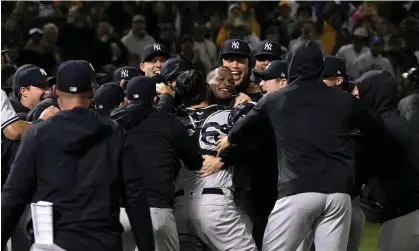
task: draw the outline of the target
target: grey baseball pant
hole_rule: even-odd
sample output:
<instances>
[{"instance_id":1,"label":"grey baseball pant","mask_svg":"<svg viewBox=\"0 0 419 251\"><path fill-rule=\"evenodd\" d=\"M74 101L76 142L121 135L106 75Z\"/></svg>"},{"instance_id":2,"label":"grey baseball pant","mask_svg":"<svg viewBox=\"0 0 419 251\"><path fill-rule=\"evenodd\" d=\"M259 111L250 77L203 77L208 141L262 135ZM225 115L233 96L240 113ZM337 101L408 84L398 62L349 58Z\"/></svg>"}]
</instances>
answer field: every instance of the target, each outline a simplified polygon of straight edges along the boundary
<instances>
[{"instance_id":1,"label":"grey baseball pant","mask_svg":"<svg viewBox=\"0 0 419 251\"><path fill-rule=\"evenodd\" d=\"M262 251L295 251L307 236L313 229L315 246L322 251L346 251L348 241L351 217L351 199L348 194L336 193L332 194L312 193L303 193L284 197L277 201L269 217L263 240Z\"/></svg>"},{"instance_id":2,"label":"grey baseball pant","mask_svg":"<svg viewBox=\"0 0 419 251\"><path fill-rule=\"evenodd\" d=\"M381 225L381 229L378 244L378 251L419 251L419 210L414 211L414 212L385 222Z\"/></svg>"},{"instance_id":3,"label":"grey baseball pant","mask_svg":"<svg viewBox=\"0 0 419 251\"><path fill-rule=\"evenodd\" d=\"M150 208L150 213L152 221L154 238L155 246L155 251L180 251L178 233L176 228L176 224L172 209L166 208ZM122 236L123 251L132 251L137 250L134 236L132 232L128 217L124 208L121 208L120 215L120 221L124 228L124 232Z\"/></svg>"},{"instance_id":4,"label":"grey baseball pant","mask_svg":"<svg viewBox=\"0 0 419 251\"><path fill-rule=\"evenodd\" d=\"M360 207L359 197L357 197L352 200L352 210L351 223L348 242L347 251L358 251L361 243L362 236L365 226L366 217L361 208ZM307 237L301 244L296 251L312 251L316 250L313 244L314 238L313 230L309 234Z\"/></svg>"},{"instance_id":5,"label":"grey baseball pant","mask_svg":"<svg viewBox=\"0 0 419 251\"><path fill-rule=\"evenodd\" d=\"M233 200L233 196L231 190L227 189L223 189L224 195L214 194L202 194L202 190L195 189L192 191L185 191L184 195L175 198L174 213L176 220L179 236L180 246L182 251L215 250L244 251L257 251L255 243L252 237L251 231L245 221L242 214L238 210Z\"/></svg>"}]
</instances>

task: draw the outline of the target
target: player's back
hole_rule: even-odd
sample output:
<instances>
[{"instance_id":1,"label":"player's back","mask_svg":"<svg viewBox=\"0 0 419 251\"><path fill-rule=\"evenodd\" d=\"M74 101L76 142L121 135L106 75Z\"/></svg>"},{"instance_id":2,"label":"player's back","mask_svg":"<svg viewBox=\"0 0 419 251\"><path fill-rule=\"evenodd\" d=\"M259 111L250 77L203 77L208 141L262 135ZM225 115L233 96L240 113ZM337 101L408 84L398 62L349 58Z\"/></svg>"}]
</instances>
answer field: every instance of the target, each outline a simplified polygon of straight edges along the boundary
<instances>
[{"instance_id":1,"label":"player's back","mask_svg":"<svg viewBox=\"0 0 419 251\"><path fill-rule=\"evenodd\" d=\"M187 117L179 117L186 127L189 135L191 137L198 141L201 151L203 155L216 155L216 143L222 136L227 136L230 128L228 125L228 118L231 112L231 108L218 105L212 105L207 107L192 109L194 108L186 108ZM176 190L182 189L205 188L232 188L232 182L233 168L231 167L224 168L216 173L206 177L202 178L194 171L190 171L183 167L179 172L179 176L176 183Z\"/></svg>"},{"instance_id":2,"label":"player's back","mask_svg":"<svg viewBox=\"0 0 419 251\"><path fill-rule=\"evenodd\" d=\"M27 177L35 176L37 180L36 190L33 191L33 202L42 201L52 202L54 206L54 229L56 233L55 243L61 247L74 247L74 250L114 250L118 247L119 237L122 230L119 223L120 191L120 173L123 138L122 130L111 120L101 118L95 113L84 108L77 108L67 111L62 111L52 118L42 123L33 125L25 134L21 144L27 149L32 149L33 154L26 161L20 158L13 165L26 165L28 169L33 170L36 174L27 173ZM15 190L19 191L21 185L7 181L3 193L11 193ZM10 180L13 180L13 172L10 172Z\"/></svg>"}]
</instances>

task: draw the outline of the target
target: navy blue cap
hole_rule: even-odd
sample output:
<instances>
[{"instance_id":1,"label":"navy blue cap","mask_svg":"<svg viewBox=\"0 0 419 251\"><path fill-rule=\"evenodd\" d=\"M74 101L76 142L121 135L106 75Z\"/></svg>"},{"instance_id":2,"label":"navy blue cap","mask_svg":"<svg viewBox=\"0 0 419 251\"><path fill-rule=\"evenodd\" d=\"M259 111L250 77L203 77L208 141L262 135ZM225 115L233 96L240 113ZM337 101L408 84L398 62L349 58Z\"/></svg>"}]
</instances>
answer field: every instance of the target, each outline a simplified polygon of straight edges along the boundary
<instances>
[{"instance_id":1,"label":"navy blue cap","mask_svg":"<svg viewBox=\"0 0 419 251\"><path fill-rule=\"evenodd\" d=\"M26 64L21 66L20 66L16 71L13 77L12 86L19 85L17 84L17 80L18 78L20 73L27 69L31 68L36 67L35 65L31 64Z\"/></svg>"},{"instance_id":2,"label":"navy blue cap","mask_svg":"<svg viewBox=\"0 0 419 251\"><path fill-rule=\"evenodd\" d=\"M82 60L71 60L62 63L59 65L56 78L56 85L58 90L68 93L74 94L81 93L91 90L94 82L95 78L106 75L100 73L96 73L93 67L89 62Z\"/></svg>"},{"instance_id":3,"label":"navy blue cap","mask_svg":"<svg viewBox=\"0 0 419 251\"><path fill-rule=\"evenodd\" d=\"M253 73L255 76L263 80L280 79L286 79L288 78L287 69L288 69L287 64L285 61L278 60L274 60L267 65L265 69L261 71L257 70L254 70Z\"/></svg>"},{"instance_id":4,"label":"navy blue cap","mask_svg":"<svg viewBox=\"0 0 419 251\"><path fill-rule=\"evenodd\" d=\"M118 107L120 103L124 100L125 96L124 90L123 89L118 83L114 82L109 82L111 83L106 83L100 86L94 93L93 97L95 104L98 109L109 108L113 108Z\"/></svg>"},{"instance_id":5,"label":"navy blue cap","mask_svg":"<svg viewBox=\"0 0 419 251\"><path fill-rule=\"evenodd\" d=\"M251 51L248 43L242 40L236 39L229 39L224 42L220 52L221 57L228 55L235 55L244 57L249 58L251 58Z\"/></svg>"},{"instance_id":6,"label":"navy blue cap","mask_svg":"<svg viewBox=\"0 0 419 251\"><path fill-rule=\"evenodd\" d=\"M188 62L182 58L178 56L179 57L174 57L169 59L161 66L160 75L162 75L166 80L171 81L176 79L182 72L193 69L193 66Z\"/></svg>"},{"instance_id":7,"label":"navy blue cap","mask_svg":"<svg viewBox=\"0 0 419 251\"><path fill-rule=\"evenodd\" d=\"M337 57L333 56L325 56L323 72L322 74L323 78L334 77L342 77L347 78L345 62L341 59Z\"/></svg>"},{"instance_id":8,"label":"navy blue cap","mask_svg":"<svg viewBox=\"0 0 419 251\"><path fill-rule=\"evenodd\" d=\"M12 86L14 91L18 91L20 88L25 87L34 86L38 87L47 88L48 86L48 81L49 79L47 74L45 70L41 68L34 66L28 65L27 67L23 68L19 68L15 75L13 79L13 84Z\"/></svg>"},{"instance_id":9,"label":"navy blue cap","mask_svg":"<svg viewBox=\"0 0 419 251\"><path fill-rule=\"evenodd\" d=\"M171 56L167 47L163 45L158 43L153 43L155 44L146 45L148 46L144 47L142 55L142 62L146 62L152 59L153 57L158 56L162 56L168 58L172 57Z\"/></svg>"},{"instance_id":10,"label":"navy blue cap","mask_svg":"<svg viewBox=\"0 0 419 251\"><path fill-rule=\"evenodd\" d=\"M279 43L274 41L270 41L266 40L267 41L263 41L258 44L254 58L258 58L267 57L272 58L272 60L276 60L281 59L283 52Z\"/></svg>"},{"instance_id":11,"label":"navy blue cap","mask_svg":"<svg viewBox=\"0 0 419 251\"><path fill-rule=\"evenodd\" d=\"M155 82L150 79L150 78L143 76L137 76L128 81L128 83L126 89L126 97L131 101L139 101L143 103L151 103L154 98L157 94L156 93L156 87Z\"/></svg>"},{"instance_id":12,"label":"navy blue cap","mask_svg":"<svg viewBox=\"0 0 419 251\"><path fill-rule=\"evenodd\" d=\"M141 75L137 68L126 66L125 66L115 70L113 74L113 81L116 82L120 82L121 80L125 80L127 81L134 77Z\"/></svg>"}]
</instances>

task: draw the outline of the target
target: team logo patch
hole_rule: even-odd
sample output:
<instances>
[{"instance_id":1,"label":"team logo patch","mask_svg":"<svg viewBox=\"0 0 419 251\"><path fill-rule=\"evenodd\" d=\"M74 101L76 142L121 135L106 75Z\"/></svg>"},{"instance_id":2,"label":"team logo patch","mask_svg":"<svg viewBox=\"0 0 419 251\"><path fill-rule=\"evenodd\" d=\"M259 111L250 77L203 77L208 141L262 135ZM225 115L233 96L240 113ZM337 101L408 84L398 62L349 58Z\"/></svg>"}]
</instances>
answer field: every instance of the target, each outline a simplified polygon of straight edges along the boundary
<instances>
[{"instance_id":1,"label":"team logo patch","mask_svg":"<svg viewBox=\"0 0 419 251\"><path fill-rule=\"evenodd\" d=\"M216 147L215 143L223 136L227 136L230 129L228 125L228 118L231 110L224 110L218 111L213 113L207 117L201 128L199 136L199 144L201 149L215 151L215 147Z\"/></svg>"}]
</instances>

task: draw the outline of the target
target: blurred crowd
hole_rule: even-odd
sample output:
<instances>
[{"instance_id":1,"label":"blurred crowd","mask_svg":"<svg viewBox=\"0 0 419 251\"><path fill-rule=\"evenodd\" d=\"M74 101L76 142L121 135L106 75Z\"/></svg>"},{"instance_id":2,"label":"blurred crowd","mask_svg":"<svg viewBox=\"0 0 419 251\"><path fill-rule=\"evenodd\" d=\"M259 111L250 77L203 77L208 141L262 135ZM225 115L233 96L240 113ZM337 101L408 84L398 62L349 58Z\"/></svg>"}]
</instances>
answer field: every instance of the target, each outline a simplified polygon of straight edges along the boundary
<instances>
[{"instance_id":1,"label":"blurred crowd","mask_svg":"<svg viewBox=\"0 0 419 251\"><path fill-rule=\"evenodd\" d=\"M322 2L318 1L300 2L288 1L256 2L244 2L224 1L220 2L192 1L179 2L139 1L126 2L74 1L56 1L6 2L2 1L1 5L2 17L2 48L9 48L8 52L2 59L9 64L2 64L2 87L10 85L15 68L25 64L34 64L46 70L48 74L54 75L60 62L73 59L85 60L92 63L95 68L110 75L117 68L124 65L139 67L141 54L145 46L155 42L164 44L173 55L181 55L192 63L197 70L207 73L217 64L219 49L227 38L241 39L248 42L253 52L261 40L278 41L283 47L284 52L297 41L304 39L316 40L321 46L325 55L336 55L345 61L349 76L355 78L372 69L383 69L389 71L400 83L402 74L418 64L419 56L419 4L415 2Z\"/></svg>"}]
</instances>

